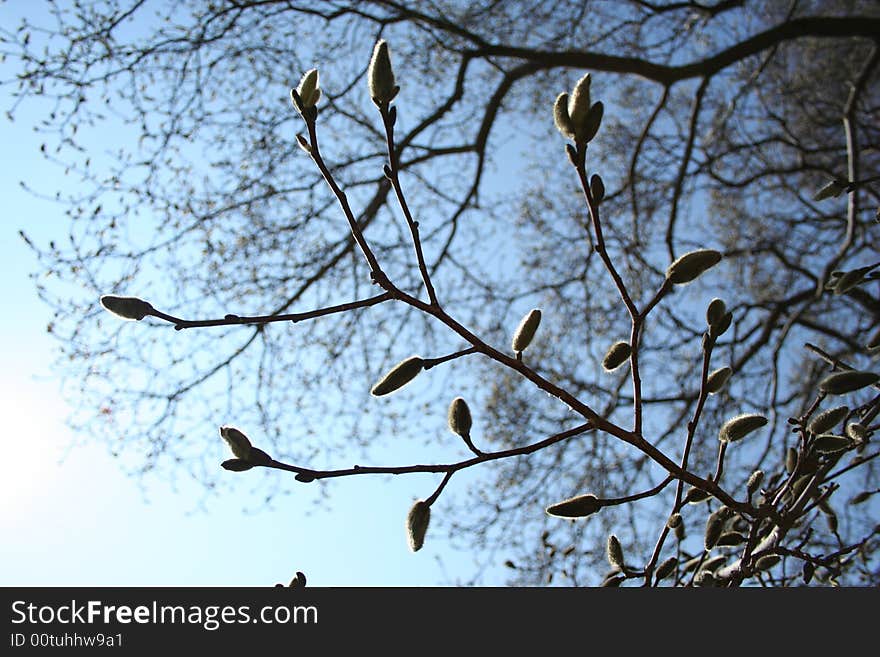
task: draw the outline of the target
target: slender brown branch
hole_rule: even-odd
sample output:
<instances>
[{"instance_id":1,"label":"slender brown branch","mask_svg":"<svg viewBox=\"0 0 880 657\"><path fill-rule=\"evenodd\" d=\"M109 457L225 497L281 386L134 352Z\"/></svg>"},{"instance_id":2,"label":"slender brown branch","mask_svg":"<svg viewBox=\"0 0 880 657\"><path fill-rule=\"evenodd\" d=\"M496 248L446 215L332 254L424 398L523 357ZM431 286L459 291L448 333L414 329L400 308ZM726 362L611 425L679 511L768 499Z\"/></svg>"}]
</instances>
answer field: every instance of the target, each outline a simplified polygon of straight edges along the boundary
<instances>
[{"instance_id":1,"label":"slender brown branch","mask_svg":"<svg viewBox=\"0 0 880 657\"><path fill-rule=\"evenodd\" d=\"M396 108L383 105L380 110L385 130L389 162L386 174L390 180L410 231L420 273L429 297L430 303L435 306L439 305L434 287L426 265L420 238L418 221L414 221L399 180L399 152L395 149L394 140L394 126L396 119Z\"/></svg>"},{"instance_id":2,"label":"slender brown branch","mask_svg":"<svg viewBox=\"0 0 880 657\"><path fill-rule=\"evenodd\" d=\"M275 322L290 321L295 323L328 315L372 306L392 299L393 295L387 292L365 299L322 308L307 312L279 314L256 316L241 316L233 314L227 314L223 319L189 320L178 318L160 311L154 310L150 315L174 324L174 328L177 330L218 326L241 325L262 325Z\"/></svg>"},{"instance_id":3,"label":"slender brown branch","mask_svg":"<svg viewBox=\"0 0 880 657\"><path fill-rule=\"evenodd\" d=\"M308 481L358 475L378 474L445 473L451 476L454 472L486 462L530 454L572 437L594 430L593 424L588 422L556 434L530 445L496 452L491 452L465 460L446 464L423 464L403 466L364 466L356 465L348 469L325 470L316 470L284 463L274 460L257 466L289 471L305 477Z\"/></svg>"}]
</instances>

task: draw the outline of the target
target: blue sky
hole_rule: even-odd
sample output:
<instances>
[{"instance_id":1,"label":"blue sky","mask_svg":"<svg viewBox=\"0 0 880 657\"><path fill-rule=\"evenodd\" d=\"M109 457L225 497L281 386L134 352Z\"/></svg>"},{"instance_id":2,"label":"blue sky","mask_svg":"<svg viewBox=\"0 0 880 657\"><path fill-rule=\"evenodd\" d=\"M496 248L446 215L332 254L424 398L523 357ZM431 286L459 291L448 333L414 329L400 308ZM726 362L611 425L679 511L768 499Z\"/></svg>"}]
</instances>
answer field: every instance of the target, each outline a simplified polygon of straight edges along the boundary
<instances>
[{"instance_id":1,"label":"blue sky","mask_svg":"<svg viewBox=\"0 0 880 657\"><path fill-rule=\"evenodd\" d=\"M271 508L254 511L259 505L251 492L253 481L239 475L231 487L207 499L199 484L178 483L172 488L161 478L144 481L127 476L103 444L91 442L87 433L75 437L63 422L69 410L60 396L60 380L51 367L56 345L45 331L51 311L37 299L29 274L38 270L37 261L17 233L23 228L38 245L66 236L68 225L63 206L37 198L19 186L21 179L36 183L48 192L70 187L61 170L41 158L39 137L27 122L27 111L18 111L14 123L0 116L2 219L0 223L0 255L5 283L2 304L0 383L6 461L0 475L0 520L5 532L0 545L0 584L10 586L239 586L268 586L289 580L297 570L304 571L313 586L403 586L452 584L458 575L471 574L473 566L467 555L451 552L442 533L434 528L420 553L409 553L403 524L411 502L434 486L421 478L360 478L330 482L332 499L327 507L316 506L317 489L298 485L291 495L278 497ZM25 4L0 5L0 19L7 25L16 23ZM111 128L104 131L108 144L129 138ZM8 87L0 87L0 103L4 112L10 104ZM0 78L9 79L13 62L0 65ZM27 11L39 11L42 5L27 3Z\"/></svg>"}]
</instances>

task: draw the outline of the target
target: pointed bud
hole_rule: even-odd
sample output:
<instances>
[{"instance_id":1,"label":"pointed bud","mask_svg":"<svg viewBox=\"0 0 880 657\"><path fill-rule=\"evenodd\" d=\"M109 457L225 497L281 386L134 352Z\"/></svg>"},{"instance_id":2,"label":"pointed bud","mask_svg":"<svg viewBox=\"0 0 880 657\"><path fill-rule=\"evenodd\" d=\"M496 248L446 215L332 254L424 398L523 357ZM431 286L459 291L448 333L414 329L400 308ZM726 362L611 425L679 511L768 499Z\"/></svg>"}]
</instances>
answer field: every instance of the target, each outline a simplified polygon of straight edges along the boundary
<instances>
[{"instance_id":1,"label":"pointed bud","mask_svg":"<svg viewBox=\"0 0 880 657\"><path fill-rule=\"evenodd\" d=\"M375 44L368 70L369 95L378 106L386 105L394 99L399 89L396 85L394 73L392 68L388 46L386 40L380 40Z\"/></svg>"},{"instance_id":2,"label":"pointed bud","mask_svg":"<svg viewBox=\"0 0 880 657\"><path fill-rule=\"evenodd\" d=\"M468 406L464 399L460 397L456 397L451 403L448 412L448 426L452 432L464 438L469 437L472 424L472 417Z\"/></svg>"},{"instance_id":3,"label":"pointed bud","mask_svg":"<svg viewBox=\"0 0 880 657\"><path fill-rule=\"evenodd\" d=\"M223 468L229 471L240 472L248 470L255 466L247 460L236 458L224 461L220 464Z\"/></svg>"},{"instance_id":4,"label":"pointed bud","mask_svg":"<svg viewBox=\"0 0 880 657\"><path fill-rule=\"evenodd\" d=\"M817 415L811 420L807 426L807 430L812 434L817 435L827 433L845 419L849 412L848 406L841 406L835 408L829 409Z\"/></svg>"},{"instance_id":5,"label":"pointed bud","mask_svg":"<svg viewBox=\"0 0 880 657\"><path fill-rule=\"evenodd\" d=\"M851 370L833 373L820 382L819 387L822 392L838 395L852 392L876 383L880 378L876 373L864 371Z\"/></svg>"},{"instance_id":6,"label":"pointed bud","mask_svg":"<svg viewBox=\"0 0 880 657\"><path fill-rule=\"evenodd\" d=\"M816 201L820 201L829 198L836 198L846 191L846 185L842 182L836 179L828 183L815 193L813 200Z\"/></svg>"},{"instance_id":7,"label":"pointed bud","mask_svg":"<svg viewBox=\"0 0 880 657\"><path fill-rule=\"evenodd\" d=\"M863 503L872 497L877 491L863 491L852 498L849 502L849 504L854 505L858 505Z\"/></svg>"},{"instance_id":8,"label":"pointed bud","mask_svg":"<svg viewBox=\"0 0 880 657\"><path fill-rule=\"evenodd\" d=\"M591 494L587 494L571 498L552 505L546 508L546 513L553 516L570 518L583 517L589 516L601 509L603 505L597 497Z\"/></svg>"},{"instance_id":9,"label":"pointed bud","mask_svg":"<svg viewBox=\"0 0 880 657\"><path fill-rule=\"evenodd\" d=\"M863 282L865 272L861 269L857 269L843 273L836 281L833 289L834 295L842 295Z\"/></svg>"},{"instance_id":10,"label":"pointed bud","mask_svg":"<svg viewBox=\"0 0 880 657\"><path fill-rule=\"evenodd\" d=\"M792 474L795 470L797 466L798 458L798 451L794 447L790 447L786 450L785 463L785 468L787 473Z\"/></svg>"},{"instance_id":11,"label":"pointed bud","mask_svg":"<svg viewBox=\"0 0 880 657\"><path fill-rule=\"evenodd\" d=\"M658 566L656 571L655 582L658 582L664 579L673 573L678 563L677 557L671 556L665 560Z\"/></svg>"},{"instance_id":12,"label":"pointed bud","mask_svg":"<svg viewBox=\"0 0 880 657\"><path fill-rule=\"evenodd\" d=\"M419 551L423 545L430 519L430 506L423 501L418 500L411 508L408 514L407 521L407 530L408 542L411 550L415 552Z\"/></svg>"},{"instance_id":13,"label":"pointed bud","mask_svg":"<svg viewBox=\"0 0 880 657\"><path fill-rule=\"evenodd\" d=\"M731 531L722 533L715 546L722 547L732 547L740 545L746 541L746 537L742 534L736 531Z\"/></svg>"},{"instance_id":14,"label":"pointed bud","mask_svg":"<svg viewBox=\"0 0 880 657\"><path fill-rule=\"evenodd\" d=\"M297 134L296 137L299 147L305 152L310 155L312 154L312 150L311 146L306 138L301 134Z\"/></svg>"},{"instance_id":15,"label":"pointed bud","mask_svg":"<svg viewBox=\"0 0 880 657\"><path fill-rule=\"evenodd\" d=\"M693 281L703 273L718 264L722 258L722 254L715 250L703 249L690 252L681 256L670 265L666 273L666 278L674 284L686 284Z\"/></svg>"},{"instance_id":16,"label":"pointed bud","mask_svg":"<svg viewBox=\"0 0 880 657\"><path fill-rule=\"evenodd\" d=\"M682 517L680 513L673 513L667 521L667 528L674 529L679 526L682 522Z\"/></svg>"},{"instance_id":17,"label":"pointed bud","mask_svg":"<svg viewBox=\"0 0 880 657\"><path fill-rule=\"evenodd\" d=\"M597 174L592 174L590 181L590 191L594 201L597 205L603 201L605 194L605 187L602 178Z\"/></svg>"},{"instance_id":18,"label":"pointed bud","mask_svg":"<svg viewBox=\"0 0 880 657\"><path fill-rule=\"evenodd\" d=\"M720 537L723 530L726 519L725 515L716 511L708 517L704 535L704 545L706 550L711 550L715 545Z\"/></svg>"},{"instance_id":19,"label":"pointed bud","mask_svg":"<svg viewBox=\"0 0 880 657\"><path fill-rule=\"evenodd\" d=\"M314 107L317 103L320 96L320 89L318 88L319 80L318 69L311 69L305 73L296 89L302 108L297 108L301 111L307 108Z\"/></svg>"},{"instance_id":20,"label":"pointed bud","mask_svg":"<svg viewBox=\"0 0 880 657\"><path fill-rule=\"evenodd\" d=\"M602 366L606 372L612 372L626 362L631 357L631 347L629 343L624 341L618 341L609 348L603 359Z\"/></svg>"},{"instance_id":21,"label":"pointed bud","mask_svg":"<svg viewBox=\"0 0 880 657\"><path fill-rule=\"evenodd\" d=\"M779 563L781 559L778 555L766 555L761 557L756 561L755 566L756 570L768 570L770 569Z\"/></svg>"},{"instance_id":22,"label":"pointed bud","mask_svg":"<svg viewBox=\"0 0 880 657\"><path fill-rule=\"evenodd\" d=\"M677 541L682 542L685 538L685 527L684 523L679 523L674 529L675 536Z\"/></svg>"},{"instance_id":23,"label":"pointed bud","mask_svg":"<svg viewBox=\"0 0 880 657\"><path fill-rule=\"evenodd\" d=\"M719 432L719 440L722 442L734 442L740 440L750 433L766 425L768 421L766 417L756 414L744 414L730 419L726 422L722 426Z\"/></svg>"},{"instance_id":24,"label":"pointed bud","mask_svg":"<svg viewBox=\"0 0 880 657\"><path fill-rule=\"evenodd\" d=\"M606 548L606 556L609 563L612 567L617 569L622 572L625 571L624 554L619 539L613 534L608 537Z\"/></svg>"},{"instance_id":25,"label":"pointed bud","mask_svg":"<svg viewBox=\"0 0 880 657\"><path fill-rule=\"evenodd\" d=\"M725 302L719 298L713 298L707 308L706 316L707 324L710 327L720 322L727 310Z\"/></svg>"},{"instance_id":26,"label":"pointed bud","mask_svg":"<svg viewBox=\"0 0 880 657\"><path fill-rule=\"evenodd\" d=\"M389 394L399 389L416 377L422 370L424 366L424 359L417 356L413 356L400 362L381 379L374 386L371 391L372 396L381 396Z\"/></svg>"},{"instance_id":27,"label":"pointed bud","mask_svg":"<svg viewBox=\"0 0 880 657\"><path fill-rule=\"evenodd\" d=\"M764 478L764 472L760 469L754 471L750 476L747 482L747 492L749 497L752 497L758 490Z\"/></svg>"},{"instance_id":28,"label":"pointed bud","mask_svg":"<svg viewBox=\"0 0 880 657\"><path fill-rule=\"evenodd\" d=\"M564 92L559 94L554 104L553 110L554 118L554 123L558 131L567 139L575 140L575 133L568 111L568 94Z\"/></svg>"},{"instance_id":29,"label":"pointed bud","mask_svg":"<svg viewBox=\"0 0 880 657\"><path fill-rule=\"evenodd\" d=\"M853 446L853 441L848 437L831 434L824 434L819 436L812 442L812 449L816 452L822 454L832 454L847 450Z\"/></svg>"},{"instance_id":30,"label":"pointed bud","mask_svg":"<svg viewBox=\"0 0 880 657\"><path fill-rule=\"evenodd\" d=\"M611 574L604 579L600 585L600 587L619 587L622 582L626 580L626 576L621 574Z\"/></svg>"},{"instance_id":31,"label":"pointed bud","mask_svg":"<svg viewBox=\"0 0 880 657\"><path fill-rule=\"evenodd\" d=\"M709 499L710 494L698 488L691 486L687 491L684 498L685 503L696 504Z\"/></svg>"},{"instance_id":32,"label":"pointed bud","mask_svg":"<svg viewBox=\"0 0 880 657\"><path fill-rule=\"evenodd\" d=\"M728 311L714 324L710 327L709 334L712 338L716 339L722 336L729 328L732 322L732 312Z\"/></svg>"},{"instance_id":33,"label":"pointed bud","mask_svg":"<svg viewBox=\"0 0 880 657\"><path fill-rule=\"evenodd\" d=\"M100 302L106 310L124 319L137 321L152 313L153 307L147 302L139 298L133 297L123 297L108 295L104 295L100 297Z\"/></svg>"},{"instance_id":34,"label":"pointed bud","mask_svg":"<svg viewBox=\"0 0 880 657\"><path fill-rule=\"evenodd\" d=\"M584 123L580 126L575 123L575 127L579 141L590 142L596 135L601 124L604 112L604 105L602 101L598 101L592 105Z\"/></svg>"},{"instance_id":35,"label":"pointed bud","mask_svg":"<svg viewBox=\"0 0 880 657\"><path fill-rule=\"evenodd\" d=\"M591 108L590 88L591 82L591 77L588 72L576 82L568 104L568 114L576 132L579 132L578 128L584 124Z\"/></svg>"},{"instance_id":36,"label":"pointed bud","mask_svg":"<svg viewBox=\"0 0 880 657\"><path fill-rule=\"evenodd\" d=\"M732 374L732 368L725 366L714 371L708 376L706 384L706 389L709 394L716 394L723 388L731 376Z\"/></svg>"},{"instance_id":37,"label":"pointed bud","mask_svg":"<svg viewBox=\"0 0 880 657\"><path fill-rule=\"evenodd\" d=\"M863 443L868 439L869 431L867 427L860 423L852 422L846 425L845 434L854 441L859 443Z\"/></svg>"},{"instance_id":38,"label":"pointed bud","mask_svg":"<svg viewBox=\"0 0 880 657\"><path fill-rule=\"evenodd\" d=\"M219 429L221 437L227 442L232 452L238 459L249 460L250 458L252 446L246 435L235 427L223 425Z\"/></svg>"},{"instance_id":39,"label":"pointed bud","mask_svg":"<svg viewBox=\"0 0 880 657\"><path fill-rule=\"evenodd\" d=\"M527 348L531 342L536 332L541 320L541 311L538 309L533 309L522 319L513 335L512 344L512 350L517 353L521 352Z\"/></svg>"}]
</instances>

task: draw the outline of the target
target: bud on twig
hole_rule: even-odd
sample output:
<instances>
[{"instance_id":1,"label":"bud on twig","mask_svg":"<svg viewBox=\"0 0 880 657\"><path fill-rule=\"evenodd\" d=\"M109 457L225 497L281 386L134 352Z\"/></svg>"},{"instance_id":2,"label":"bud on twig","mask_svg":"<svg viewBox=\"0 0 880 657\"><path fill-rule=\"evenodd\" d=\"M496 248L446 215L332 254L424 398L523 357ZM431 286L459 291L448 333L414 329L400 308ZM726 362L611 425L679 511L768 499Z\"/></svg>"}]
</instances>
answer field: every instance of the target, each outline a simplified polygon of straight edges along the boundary
<instances>
[{"instance_id":1,"label":"bud on twig","mask_svg":"<svg viewBox=\"0 0 880 657\"><path fill-rule=\"evenodd\" d=\"M678 563L677 557L671 556L665 560L657 567L655 581L658 582L664 579L673 573Z\"/></svg>"},{"instance_id":2,"label":"bud on twig","mask_svg":"<svg viewBox=\"0 0 880 657\"><path fill-rule=\"evenodd\" d=\"M625 571L624 554L619 539L613 534L608 537L606 548L606 556L609 563L612 567L621 571L621 572Z\"/></svg>"},{"instance_id":3,"label":"bud on twig","mask_svg":"<svg viewBox=\"0 0 880 657\"><path fill-rule=\"evenodd\" d=\"M706 317L708 326L711 327L719 323L726 312L726 304L721 298L713 298L707 308Z\"/></svg>"},{"instance_id":4,"label":"bud on twig","mask_svg":"<svg viewBox=\"0 0 880 657\"><path fill-rule=\"evenodd\" d=\"M388 46L386 40L380 40L375 44L368 69L368 82L370 95L374 103L380 107L389 103L393 100L399 91L391 64Z\"/></svg>"},{"instance_id":5,"label":"bud on twig","mask_svg":"<svg viewBox=\"0 0 880 657\"><path fill-rule=\"evenodd\" d=\"M254 467L254 464L246 460L236 458L224 461L220 464L223 468L229 471L240 472L248 470Z\"/></svg>"},{"instance_id":6,"label":"bud on twig","mask_svg":"<svg viewBox=\"0 0 880 657\"><path fill-rule=\"evenodd\" d=\"M149 303L139 298L133 297L123 297L108 295L104 295L100 297L100 302L105 309L118 316L124 319L138 321L151 314L154 309Z\"/></svg>"},{"instance_id":7,"label":"bud on twig","mask_svg":"<svg viewBox=\"0 0 880 657\"><path fill-rule=\"evenodd\" d=\"M305 110L315 106L320 98L321 92L319 86L319 75L317 69L309 69L303 76L296 89L296 97L292 94L292 97L297 108L301 113ZM296 102L297 95L299 99L299 106Z\"/></svg>"},{"instance_id":8,"label":"bud on twig","mask_svg":"<svg viewBox=\"0 0 880 657\"><path fill-rule=\"evenodd\" d=\"M747 482L747 493L750 498L757 492L764 478L764 472L761 470L755 470L750 476Z\"/></svg>"},{"instance_id":9,"label":"bud on twig","mask_svg":"<svg viewBox=\"0 0 880 657\"><path fill-rule=\"evenodd\" d=\"M830 394L840 395L855 391L873 384L880 380L880 376L875 373L864 371L851 370L847 371L837 372L828 376L819 383L820 391Z\"/></svg>"},{"instance_id":10,"label":"bud on twig","mask_svg":"<svg viewBox=\"0 0 880 657\"><path fill-rule=\"evenodd\" d=\"M472 425L472 417L468 406L464 399L460 397L456 397L451 403L448 412L448 426L452 432L464 438L469 438L470 432Z\"/></svg>"},{"instance_id":11,"label":"bud on twig","mask_svg":"<svg viewBox=\"0 0 880 657\"><path fill-rule=\"evenodd\" d=\"M512 350L516 353L520 353L528 347L532 340L536 332L541 320L541 311L538 309L533 309L522 319L514 333L512 341Z\"/></svg>"},{"instance_id":12,"label":"bud on twig","mask_svg":"<svg viewBox=\"0 0 880 657\"><path fill-rule=\"evenodd\" d=\"M574 128L568 112L568 94L564 92L558 95L553 107L554 119L554 123L558 131L567 139L574 140L575 136Z\"/></svg>"},{"instance_id":13,"label":"bud on twig","mask_svg":"<svg viewBox=\"0 0 880 657\"><path fill-rule=\"evenodd\" d=\"M853 441L848 437L831 434L824 434L819 436L813 441L812 445L813 451L823 454L831 454L847 450L853 446Z\"/></svg>"},{"instance_id":14,"label":"bud on twig","mask_svg":"<svg viewBox=\"0 0 880 657\"><path fill-rule=\"evenodd\" d=\"M417 356L413 356L400 362L391 370L378 382L374 386L371 391L372 396L382 396L393 392L402 387L413 379L422 371L424 364L424 359Z\"/></svg>"},{"instance_id":15,"label":"bud on twig","mask_svg":"<svg viewBox=\"0 0 880 657\"><path fill-rule=\"evenodd\" d=\"M732 374L732 368L725 366L714 371L708 376L706 384L706 389L709 394L715 394L723 388Z\"/></svg>"},{"instance_id":16,"label":"bud on twig","mask_svg":"<svg viewBox=\"0 0 880 657\"><path fill-rule=\"evenodd\" d=\"M602 178L597 174L592 174L590 181L590 191L594 202L597 204L601 203L605 195L605 187Z\"/></svg>"},{"instance_id":17,"label":"bud on twig","mask_svg":"<svg viewBox=\"0 0 880 657\"><path fill-rule=\"evenodd\" d=\"M842 421L849 414L849 409L846 405L829 409L817 415L811 420L807 426L807 430L811 433L815 435L826 433L832 429Z\"/></svg>"},{"instance_id":18,"label":"bud on twig","mask_svg":"<svg viewBox=\"0 0 880 657\"><path fill-rule=\"evenodd\" d=\"M740 440L750 433L766 425L768 421L766 417L756 414L743 414L730 419L726 422L722 426L719 432L719 440L722 442L734 442Z\"/></svg>"},{"instance_id":19,"label":"bud on twig","mask_svg":"<svg viewBox=\"0 0 880 657\"><path fill-rule=\"evenodd\" d=\"M842 193L846 191L846 185L837 179L834 179L817 191L813 197L813 201L820 201L829 198L834 198L839 197Z\"/></svg>"},{"instance_id":20,"label":"bud on twig","mask_svg":"<svg viewBox=\"0 0 880 657\"><path fill-rule=\"evenodd\" d=\"M606 372L612 372L623 364L631 355L631 347L629 343L624 341L618 341L609 348L603 359L602 366Z\"/></svg>"},{"instance_id":21,"label":"bud on twig","mask_svg":"<svg viewBox=\"0 0 880 657\"><path fill-rule=\"evenodd\" d=\"M430 506L423 501L419 500L412 505L407 517L407 530L408 542L411 550L415 552L419 551L423 545L430 519Z\"/></svg>"},{"instance_id":22,"label":"bud on twig","mask_svg":"<svg viewBox=\"0 0 880 657\"><path fill-rule=\"evenodd\" d=\"M546 513L553 516L571 518L589 516L601 509L603 505L597 497L591 494L587 494L568 499L550 506L546 508Z\"/></svg>"},{"instance_id":23,"label":"bud on twig","mask_svg":"<svg viewBox=\"0 0 880 657\"><path fill-rule=\"evenodd\" d=\"M239 459L250 461L252 447L251 443L245 434L236 428L231 426L224 425L219 428L221 437L227 442L234 455Z\"/></svg>"},{"instance_id":24,"label":"bud on twig","mask_svg":"<svg viewBox=\"0 0 880 657\"><path fill-rule=\"evenodd\" d=\"M693 281L703 273L718 264L722 258L722 254L716 250L704 249L690 252L681 256L670 265L666 273L666 278L674 284L686 284Z\"/></svg>"}]
</instances>

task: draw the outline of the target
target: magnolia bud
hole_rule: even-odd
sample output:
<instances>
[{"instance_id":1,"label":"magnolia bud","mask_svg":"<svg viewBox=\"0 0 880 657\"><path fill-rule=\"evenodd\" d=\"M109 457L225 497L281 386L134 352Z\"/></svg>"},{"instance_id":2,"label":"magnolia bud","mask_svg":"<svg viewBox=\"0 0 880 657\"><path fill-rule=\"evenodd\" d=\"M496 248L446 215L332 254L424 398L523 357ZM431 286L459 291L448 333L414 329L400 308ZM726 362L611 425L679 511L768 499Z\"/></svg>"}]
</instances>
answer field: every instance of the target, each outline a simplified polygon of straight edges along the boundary
<instances>
[{"instance_id":1,"label":"magnolia bud","mask_svg":"<svg viewBox=\"0 0 880 657\"><path fill-rule=\"evenodd\" d=\"M841 422L849 414L849 409L846 405L829 409L817 415L811 420L807 426L807 430L814 435L818 435L828 432Z\"/></svg>"},{"instance_id":2,"label":"magnolia bud","mask_svg":"<svg viewBox=\"0 0 880 657\"><path fill-rule=\"evenodd\" d=\"M153 307L147 302L139 298L133 297L123 297L108 295L102 295L100 299L101 304L110 312L124 319L137 321L152 313Z\"/></svg>"},{"instance_id":3,"label":"magnolia bud","mask_svg":"<svg viewBox=\"0 0 880 657\"><path fill-rule=\"evenodd\" d=\"M678 563L677 557L671 556L661 563L657 568L655 581L659 582L673 573Z\"/></svg>"},{"instance_id":4,"label":"magnolia bud","mask_svg":"<svg viewBox=\"0 0 880 657\"><path fill-rule=\"evenodd\" d=\"M390 59L388 46L386 40L379 40L374 47L368 69L369 94L378 107L390 103L398 93L399 89L396 85L395 78Z\"/></svg>"},{"instance_id":5,"label":"magnolia bud","mask_svg":"<svg viewBox=\"0 0 880 657\"><path fill-rule=\"evenodd\" d=\"M840 196L846 189L846 185L836 179L829 182L814 194L813 201L820 201L829 198L835 198Z\"/></svg>"},{"instance_id":6,"label":"magnolia bud","mask_svg":"<svg viewBox=\"0 0 880 657\"><path fill-rule=\"evenodd\" d=\"M853 441L848 437L831 434L824 434L819 436L813 441L812 445L813 451L823 454L831 454L846 450L853 446Z\"/></svg>"},{"instance_id":7,"label":"magnolia bud","mask_svg":"<svg viewBox=\"0 0 880 657\"><path fill-rule=\"evenodd\" d=\"M578 139L587 142L591 141L596 135L601 124L604 112L604 105L602 101L598 101L592 105L588 114L582 126L574 125L577 132Z\"/></svg>"},{"instance_id":8,"label":"magnolia bud","mask_svg":"<svg viewBox=\"0 0 880 657\"><path fill-rule=\"evenodd\" d=\"M764 478L764 472L761 470L755 470L750 476L747 482L747 492L749 497L752 497L758 490Z\"/></svg>"},{"instance_id":9,"label":"magnolia bud","mask_svg":"<svg viewBox=\"0 0 880 657\"><path fill-rule=\"evenodd\" d=\"M722 315L722 317L714 324L710 326L709 334L712 338L716 339L722 336L729 328L732 322L732 312L728 311Z\"/></svg>"},{"instance_id":10,"label":"magnolia bud","mask_svg":"<svg viewBox=\"0 0 880 657\"><path fill-rule=\"evenodd\" d=\"M726 312L726 304L721 298L714 298L707 307L706 318L708 326L711 327L719 322Z\"/></svg>"},{"instance_id":11,"label":"magnolia bud","mask_svg":"<svg viewBox=\"0 0 880 657\"><path fill-rule=\"evenodd\" d=\"M571 498L547 507L546 512L550 515L569 518L589 516L601 509L603 505L597 497L591 494Z\"/></svg>"},{"instance_id":12,"label":"magnolia bud","mask_svg":"<svg viewBox=\"0 0 880 657\"><path fill-rule=\"evenodd\" d=\"M512 350L516 353L521 352L527 348L531 342L541 321L541 311L538 309L533 309L522 319L513 335L512 344Z\"/></svg>"},{"instance_id":13,"label":"magnolia bud","mask_svg":"<svg viewBox=\"0 0 880 657\"><path fill-rule=\"evenodd\" d=\"M756 570L767 570L773 567L779 563L781 559L778 555L766 555L761 557L756 561L755 566Z\"/></svg>"},{"instance_id":14,"label":"magnolia bud","mask_svg":"<svg viewBox=\"0 0 880 657\"><path fill-rule=\"evenodd\" d=\"M798 451L794 447L790 447L786 450L785 463L785 469L788 474L792 474L797 466L798 458Z\"/></svg>"},{"instance_id":15,"label":"magnolia bud","mask_svg":"<svg viewBox=\"0 0 880 657\"><path fill-rule=\"evenodd\" d=\"M469 437L472 424L472 417L468 406L463 398L457 397L451 403L448 412L448 426L452 432L462 437Z\"/></svg>"},{"instance_id":16,"label":"magnolia bud","mask_svg":"<svg viewBox=\"0 0 880 657\"><path fill-rule=\"evenodd\" d=\"M718 511L711 513L707 521L704 536L704 545L706 550L710 550L714 547L721 535L726 519L726 515Z\"/></svg>"},{"instance_id":17,"label":"magnolia bud","mask_svg":"<svg viewBox=\"0 0 880 657\"><path fill-rule=\"evenodd\" d=\"M559 94L554 104L553 110L554 116L554 123L557 129L565 138L575 140L575 135L574 128L568 112L568 94L564 92Z\"/></svg>"},{"instance_id":18,"label":"magnolia bud","mask_svg":"<svg viewBox=\"0 0 880 657\"><path fill-rule=\"evenodd\" d=\"M602 178L597 174L592 174L590 181L590 190L594 203L601 203L605 195L605 187Z\"/></svg>"},{"instance_id":19,"label":"magnolia bud","mask_svg":"<svg viewBox=\"0 0 880 657\"><path fill-rule=\"evenodd\" d=\"M715 394L723 388L732 374L732 369L726 366L718 369L709 374L706 384L706 389L709 394Z\"/></svg>"},{"instance_id":20,"label":"magnolia bud","mask_svg":"<svg viewBox=\"0 0 880 657\"><path fill-rule=\"evenodd\" d=\"M237 472L247 471L255 466L247 460L237 458L224 461L220 465L227 470Z\"/></svg>"},{"instance_id":21,"label":"magnolia bud","mask_svg":"<svg viewBox=\"0 0 880 657\"><path fill-rule=\"evenodd\" d=\"M610 372L621 366L631 356L631 347L629 343L624 341L618 341L609 348L603 359L602 366L606 372Z\"/></svg>"},{"instance_id":22,"label":"magnolia bud","mask_svg":"<svg viewBox=\"0 0 880 657\"><path fill-rule=\"evenodd\" d=\"M576 82L568 104L568 114L576 132L580 132L579 127L583 125L591 109L591 102L590 93L591 77L588 72Z\"/></svg>"},{"instance_id":23,"label":"magnolia bud","mask_svg":"<svg viewBox=\"0 0 880 657\"><path fill-rule=\"evenodd\" d=\"M690 252L681 256L670 265L666 273L666 278L674 284L686 284L693 281L703 273L720 262L722 254L716 250L704 249Z\"/></svg>"},{"instance_id":24,"label":"magnolia bud","mask_svg":"<svg viewBox=\"0 0 880 657\"><path fill-rule=\"evenodd\" d=\"M302 104L303 109L312 107L316 105L320 97L320 90L318 86L319 82L319 75L317 69L309 69L303 76L296 90Z\"/></svg>"},{"instance_id":25,"label":"magnolia bud","mask_svg":"<svg viewBox=\"0 0 880 657\"><path fill-rule=\"evenodd\" d=\"M374 386L371 391L372 396L382 396L393 392L402 387L413 379L422 371L424 365L424 361L421 357L413 356L400 362L391 370L378 382Z\"/></svg>"},{"instance_id":26,"label":"magnolia bud","mask_svg":"<svg viewBox=\"0 0 880 657\"><path fill-rule=\"evenodd\" d=\"M430 519L430 506L423 501L419 500L413 504L408 514L407 521L407 533L410 549L414 552L420 550L423 545Z\"/></svg>"},{"instance_id":27,"label":"magnolia bud","mask_svg":"<svg viewBox=\"0 0 880 657\"><path fill-rule=\"evenodd\" d=\"M252 446L251 443L245 434L236 428L231 426L221 426L219 430L221 436L228 444L234 455L238 458L246 461L250 459Z\"/></svg>"},{"instance_id":28,"label":"magnolia bud","mask_svg":"<svg viewBox=\"0 0 880 657\"><path fill-rule=\"evenodd\" d=\"M852 370L833 373L820 382L819 387L821 391L830 394L840 395L855 391L873 384L880 380L880 375L872 372Z\"/></svg>"},{"instance_id":29,"label":"magnolia bud","mask_svg":"<svg viewBox=\"0 0 880 657\"><path fill-rule=\"evenodd\" d=\"M613 534L608 537L606 548L606 556L609 563L612 567L625 572L625 567L623 550L618 538Z\"/></svg>"},{"instance_id":30,"label":"magnolia bud","mask_svg":"<svg viewBox=\"0 0 880 657\"><path fill-rule=\"evenodd\" d=\"M766 417L756 414L744 414L730 419L723 424L719 432L719 440L722 442L734 442L740 440L750 433L766 425L768 421Z\"/></svg>"}]
</instances>

